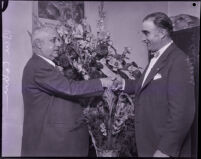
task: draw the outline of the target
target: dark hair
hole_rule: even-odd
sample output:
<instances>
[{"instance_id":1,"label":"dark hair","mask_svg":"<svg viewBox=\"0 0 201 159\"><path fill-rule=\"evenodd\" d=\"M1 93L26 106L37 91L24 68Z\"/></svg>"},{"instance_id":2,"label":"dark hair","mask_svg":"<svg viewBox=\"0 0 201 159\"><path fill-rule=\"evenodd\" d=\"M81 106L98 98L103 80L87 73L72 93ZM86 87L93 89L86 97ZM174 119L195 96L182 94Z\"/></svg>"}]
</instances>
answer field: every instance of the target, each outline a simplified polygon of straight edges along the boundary
<instances>
[{"instance_id":1,"label":"dark hair","mask_svg":"<svg viewBox=\"0 0 201 159\"><path fill-rule=\"evenodd\" d=\"M146 16L143 20L143 22L149 19L153 21L153 22L157 27L162 28L166 30L167 30L168 34L170 35L173 30L173 27L171 19L164 13L160 12L154 12L156 13L152 13Z\"/></svg>"}]
</instances>

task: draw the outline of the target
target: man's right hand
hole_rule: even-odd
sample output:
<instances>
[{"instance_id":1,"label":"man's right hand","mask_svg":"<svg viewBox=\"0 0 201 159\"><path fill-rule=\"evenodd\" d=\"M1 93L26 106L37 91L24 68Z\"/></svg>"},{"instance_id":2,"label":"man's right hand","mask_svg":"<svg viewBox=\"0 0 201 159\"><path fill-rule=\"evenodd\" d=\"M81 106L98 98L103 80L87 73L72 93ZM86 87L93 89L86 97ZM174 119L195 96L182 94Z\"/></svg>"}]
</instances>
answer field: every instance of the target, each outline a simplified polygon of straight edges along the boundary
<instances>
[{"instance_id":1,"label":"man's right hand","mask_svg":"<svg viewBox=\"0 0 201 159\"><path fill-rule=\"evenodd\" d=\"M111 88L113 91L122 90L124 89L125 82L123 78L118 77L117 79L117 77L113 78L108 78L110 77L106 78L102 78L100 79L102 84L102 87L109 88Z\"/></svg>"},{"instance_id":2,"label":"man's right hand","mask_svg":"<svg viewBox=\"0 0 201 159\"><path fill-rule=\"evenodd\" d=\"M111 88L113 84L113 82L111 78L102 78L100 79L102 86L102 87L109 88Z\"/></svg>"},{"instance_id":3,"label":"man's right hand","mask_svg":"<svg viewBox=\"0 0 201 159\"><path fill-rule=\"evenodd\" d=\"M120 77L117 77L113 79L113 84L111 89L114 91L120 90L124 90L125 84L125 83L124 79Z\"/></svg>"}]
</instances>

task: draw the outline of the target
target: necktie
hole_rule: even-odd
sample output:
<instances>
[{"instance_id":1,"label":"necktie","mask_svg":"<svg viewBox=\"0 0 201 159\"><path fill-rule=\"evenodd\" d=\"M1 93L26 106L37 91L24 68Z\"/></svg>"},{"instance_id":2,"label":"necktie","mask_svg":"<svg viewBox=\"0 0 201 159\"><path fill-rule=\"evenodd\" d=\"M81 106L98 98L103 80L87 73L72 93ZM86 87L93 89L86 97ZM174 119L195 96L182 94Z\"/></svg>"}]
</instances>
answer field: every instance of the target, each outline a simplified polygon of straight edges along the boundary
<instances>
[{"instance_id":1,"label":"necktie","mask_svg":"<svg viewBox=\"0 0 201 159\"><path fill-rule=\"evenodd\" d=\"M160 54L159 51L155 51L157 52L152 52L151 55L152 56L148 67L145 74L141 87L143 86L146 79L152 68L156 61L156 59L159 55Z\"/></svg>"}]
</instances>

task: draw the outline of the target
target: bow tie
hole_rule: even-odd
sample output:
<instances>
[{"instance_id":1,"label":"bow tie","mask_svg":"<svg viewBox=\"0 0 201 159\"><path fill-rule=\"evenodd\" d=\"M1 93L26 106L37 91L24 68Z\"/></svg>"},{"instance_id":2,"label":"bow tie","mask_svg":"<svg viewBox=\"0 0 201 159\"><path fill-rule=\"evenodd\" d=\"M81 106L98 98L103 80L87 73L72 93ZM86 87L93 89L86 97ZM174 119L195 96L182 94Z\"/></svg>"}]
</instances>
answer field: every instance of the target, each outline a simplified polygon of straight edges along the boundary
<instances>
[{"instance_id":1,"label":"bow tie","mask_svg":"<svg viewBox=\"0 0 201 159\"><path fill-rule=\"evenodd\" d=\"M152 59L153 57L156 58L159 56L159 53L160 55L159 51L154 51L156 52L151 52Z\"/></svg>"}]
</instances>

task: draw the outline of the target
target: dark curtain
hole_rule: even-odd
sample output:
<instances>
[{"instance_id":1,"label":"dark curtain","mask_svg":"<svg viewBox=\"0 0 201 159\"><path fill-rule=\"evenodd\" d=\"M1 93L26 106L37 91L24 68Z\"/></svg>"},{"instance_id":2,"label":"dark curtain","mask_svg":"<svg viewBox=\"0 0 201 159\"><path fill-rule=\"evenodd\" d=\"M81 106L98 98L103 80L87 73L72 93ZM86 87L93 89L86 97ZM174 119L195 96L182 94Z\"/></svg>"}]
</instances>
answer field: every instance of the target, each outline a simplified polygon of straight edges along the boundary
<instances>
[{"instance_id":1,"label":"dark curtain","mask_svg":"<svg viewBox=\"0 0 201 159\"><path fill-rule=\"evenodd\" d=\"M199 96L199 62L200 44L200 26L196 27L195 27L182 30L178 31L176 31L172 34L172 38L176 45L188 55L194 67L195 88L196 109L196 112L194 121L192 127L192 157L197 157L198 147L198 110L199 102L198 104Z\"/></svg>"}]
</instances>

